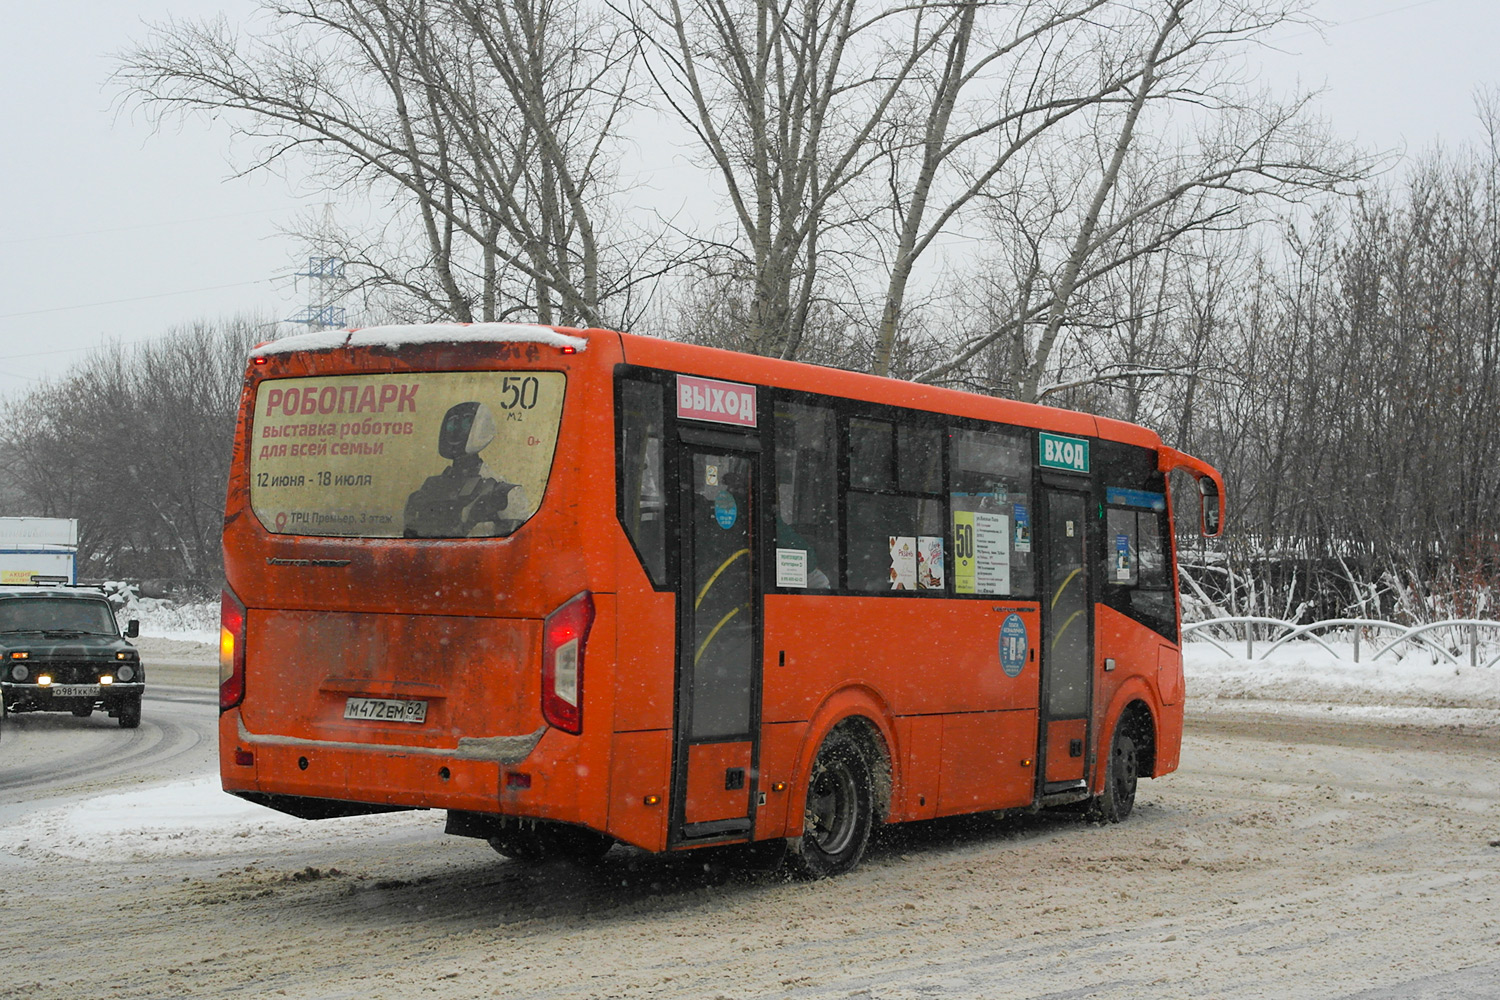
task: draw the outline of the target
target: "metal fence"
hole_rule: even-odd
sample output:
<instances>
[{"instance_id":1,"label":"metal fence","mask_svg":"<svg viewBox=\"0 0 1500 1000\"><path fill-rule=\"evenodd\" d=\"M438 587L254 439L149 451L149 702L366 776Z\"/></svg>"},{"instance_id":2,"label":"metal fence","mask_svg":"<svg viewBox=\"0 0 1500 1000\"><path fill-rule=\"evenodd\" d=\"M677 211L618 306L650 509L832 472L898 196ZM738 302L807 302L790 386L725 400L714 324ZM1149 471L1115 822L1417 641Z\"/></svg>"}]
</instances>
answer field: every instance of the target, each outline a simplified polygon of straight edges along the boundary
<instances>
[{"instance_id":1,"label":"metal fence","mask_svg":"<svg viewBox=\"0 0 1500 1000\"><path fill-rule=\"evenodd\" d=\"M1377 647L1371 658L1378 658L1403 646L1425 651L1458 667L1466 652L1468 665L1493 668L1500 664L1500 621L1480 619L1454 619L1414 626L1369 619L1333 619L1304 624L1274 618L1246 616L1217 618L1183 625L1183 638L1193 637L1210 643L1229 655L1237 655L1227 644L1243 643L1246 660L1263 659L1282 646L1294 641L1314 641L1334 655L1340 655L1326 640L1336 635L1352 634L1354 661L1360 662L1362 645Z\"/></svg>"}]
</instances>

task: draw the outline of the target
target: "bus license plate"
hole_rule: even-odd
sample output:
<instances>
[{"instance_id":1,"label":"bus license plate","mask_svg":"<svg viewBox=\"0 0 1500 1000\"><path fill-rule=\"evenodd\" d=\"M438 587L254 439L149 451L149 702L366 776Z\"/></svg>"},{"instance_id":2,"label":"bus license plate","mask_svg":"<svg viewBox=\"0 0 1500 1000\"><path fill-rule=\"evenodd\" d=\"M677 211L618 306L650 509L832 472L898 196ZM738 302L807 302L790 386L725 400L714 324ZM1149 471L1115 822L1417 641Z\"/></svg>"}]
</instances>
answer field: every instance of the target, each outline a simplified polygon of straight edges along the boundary
<instances>
[{"instance_id":1,"label":"bus license plate","mask_svg":"<svg viewBox=\"0 0 1500 1000\"><path fill-rule=\"evenodd\" d=\"M344 718L351 719L413 723L419 724L424 723L427 709L427 702L416 700L398 700L352 697L347 699Z\"/></svg>"},{"instance_id":2,"label":"bus license plate","mask_svg":"<svg viewBox=\"0 0 1500 1000\"><path fill-rule=\"evenodd\" d=\"M96 697L100 695L101 690L99 685L64 685L54 684L49 687L54 697Z\"/></svg>"}]
</instances>

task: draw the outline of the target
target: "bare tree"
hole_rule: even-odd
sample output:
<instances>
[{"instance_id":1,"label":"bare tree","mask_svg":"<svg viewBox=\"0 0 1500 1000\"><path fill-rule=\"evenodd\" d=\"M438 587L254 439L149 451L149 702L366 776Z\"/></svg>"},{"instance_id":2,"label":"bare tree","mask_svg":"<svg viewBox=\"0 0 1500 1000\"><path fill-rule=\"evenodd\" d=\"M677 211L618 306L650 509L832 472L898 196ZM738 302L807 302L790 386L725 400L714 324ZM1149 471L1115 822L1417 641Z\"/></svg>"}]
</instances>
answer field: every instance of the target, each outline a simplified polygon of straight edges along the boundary
<instances>
[{"instance_id":1,"label":"bare tree","mask_svg":"<svg viewBox=\"0 0 1500 1000\"><path fill-rule=\"evenodd\" d=\"M219 547L230 445L247 350L269 323L257 317L237 318L176 328L160 339L130 348L114 345L95 351L63 377L13 401L0 416L0 449L8 456L3 475L23 514L79 518L81 567L85 574L175 579L207 590L221 578Z\"/></svg>"},{"instance_id":2,"label":"bare tree","mask_svg":"<svg viewBox=\"0 0 1500 1000\"><path fill-rule=\"evenodd\" d=\"M957 4L957 16L949 21L934 58L918 68L887 129L878 136L886 198L880 215L889 219L890 252L872 371L883 376L892 372L891 354L916 265L967 207L994 183L1029 145L1073 115L1117 92L1127 81L1112 73L1097 74L1091 46L1078 44L1089 20L1108 6L1108 0L1083 0L998 6L971 0Z\"/></svg>"},{"instance_id":3,"label":"bare tree","mask_svg":"<svg viewBox=\"0 0 1500 1000\"><path fill-rule=\"evenodd\" d=\"M851 0L639 0L630 11L660 94L696 137L705 163L723 186L740 239L718 241L736 263L732 270L753 288L743 347L755 352L791 357L798 352L800 336L819 291L825 256L847 249L826 244L862 218L853 190L877 156L874 140L915 72L972 12L958 6L892 4L870 8Z\"/></svg>"},{"instance_id":4,"label":"bare tree","mask_svg":"<svg viewBox=\"0 0 1500 1000\"><path fill-rule=\"evenodd\" d=\"M431 318L494 319L525 310L547 322L594 323L622 319L634 284L650 266L647 249L623 235L610 203L616 192L611 156L630 101L634 53L630 39L578 0L264 0L259 8L268 25L250 38L235 33L223 19L209 23L170 21L155 27L148 41L123 55L117 75L130 97L159 119L194 114L224 116L255 151L246 173L298 158L320 185L353 201L384 198L388 222L375 233L323 233L362 274L361 284L421 304Z\"/></svg>"},{"instance_id":5,"label":"bare tree","mask_svg":"<svg viewBox=\"0 0 1500 1000\"><path fill-rule=\"evenodd\" d=\"M1098 51L1125 85L1089 107L1088 128L1049 135L1045 161L1051 170L1037 177L1018 178L998 201L996 236L1029 244L1028 266L1012 280L1014 305L999 324L967 334L944 361L916 375L920 381L937 381L953 376L998 341L1013 345L1011 379L1016 397L1034 401L1046 392L1045 376L1061 338L1074 322L1088 324L1087 301L1079 293L1140 256L1161 252L1186 234L1247 225L1260 202L1298 200L1312 193L1344 189L1364 175L1367 165L1331 144L1319 123L1309 120L1306 94L1285 103L1249 93L1224 70L1224 61L1236 47L1253 42L1271 28L1297 17L1303 5L1287 0L1172 0L1143 6L1111 5L1116 19ZM1042 225L1034 236L1016 235L1010 227L1023 222ZM1196 133L1187 128L1181 116L1190 109ZM1134 234L1149 236L1141 243L1121 238Z\"/></svg>"}]
</instances>

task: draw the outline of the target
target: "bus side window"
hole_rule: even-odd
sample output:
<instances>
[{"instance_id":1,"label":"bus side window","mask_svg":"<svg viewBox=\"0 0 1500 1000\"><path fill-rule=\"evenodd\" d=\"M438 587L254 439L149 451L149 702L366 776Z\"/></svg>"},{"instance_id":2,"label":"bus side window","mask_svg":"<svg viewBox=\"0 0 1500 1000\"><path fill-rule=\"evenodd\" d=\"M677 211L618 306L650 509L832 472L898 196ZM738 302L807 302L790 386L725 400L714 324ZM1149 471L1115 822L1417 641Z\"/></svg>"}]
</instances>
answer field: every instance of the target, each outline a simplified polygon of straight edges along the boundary
<instances>
[{"instance_id":1,"label":"bus side window","mask_svg":"<svg viewBox=\"0 0 1500 1000\"><path fill-rule=\"evenodd\" d=\"M775 414L776 538L775 584L783 588L821 590L830 588L838 577L837 471L835 421L831 410L824 407L786 403L777 405Z\"/></svg>"},{"instance_id":2,"label":"bus side window","mask_svg":"<svg viewBox=\"0 0 1500 1000\"><path fill-rule=\"evenodd\" d=\"M1135 586L1138 581L1139 542L1136 511L1110 508L1107 513L1106 548L1101 579L1109 585L1120 586Z\"/></svg>"},{"instance_id":3,"label":"bus side window","mask_svg":"<svg viewBox=\"0 0 1500 1000\"><path fill-rule=\"evenodd\" d=\"M1032 447L1027 436L1012 431L951 429L951 451L948 488L954 556L950 570L956 593L1022 597L1034 595L1035 580L1032 527L1031 458Z\"/></svg>"},{"instance_id":4,"label":"bus side window","mask_svg":"<svg viewBox=\"0 0 1500 1000\"><path fill-rule=\"evenodd\" d=\"M1158 590L1170 590L1172 582L1168 575L1169 555L1164 534L1161 528L1162 518L1157 514L1148 515L1143 513L1138 516L1139 556L1138 574L1140 587Z\"/></svg>"},{"instance_id":5,"label":"bus side window","mask_svg":"<svg viewBox=\"0 0 1500 1000\"><path fill-rule=\"evenodd\" d=\"M1175 638L1176 623L1172 582L1167 572L1169 554L1163 529L1164 511L1112 508L1107 508L1103 573L1105 602L1169 638Z\"/></svg>"},{"instance_id":6,"label":"bus side window","mask_svg":"<svg viewBox=\"0 0 1500 1000\"><path fill-rule=\"evenodd\" d=\"M663 490L663 388L656 383L626 379L620 383L621 415L619 426L620 520L633 543L652 582L659 587L667 584L665 522L665 496Z\"/></svg>"},{"instance_id":7,"label":"bus side window","mask_svg":"<svg viewBox=\"0 0 1500 1000\"><path fill-rule=\"evenodd\" d=\"M863 490L885 490L894 488L892 438L892 424L881 421L853 418L849 422L849 463L851 488Z\"/></svg>"},{"instance_id":8,"label":"bus side window","mask_svg":"<svg viewBox=\"0 0 1500 1000\"><path fill-rule=\"evenodd\" d=\"M903 491L912 491L930 494L942 494L942 477L943 435L938 428L902 425L898 427L897 446L897 475L899 488Z\"/></svg>"},{"instance_id":9,"label":"bus side window","mask_svg":"<svg viewBox=\"0 0 1500 1000\"><path fill-rule=\"evenodd\" d=\"M845 544L848 589L876 592L946 590L944 524L945 505L941 496L942 432L935 427L858 418L849 419L849 484Z\"/></svg>"}]
</instances>

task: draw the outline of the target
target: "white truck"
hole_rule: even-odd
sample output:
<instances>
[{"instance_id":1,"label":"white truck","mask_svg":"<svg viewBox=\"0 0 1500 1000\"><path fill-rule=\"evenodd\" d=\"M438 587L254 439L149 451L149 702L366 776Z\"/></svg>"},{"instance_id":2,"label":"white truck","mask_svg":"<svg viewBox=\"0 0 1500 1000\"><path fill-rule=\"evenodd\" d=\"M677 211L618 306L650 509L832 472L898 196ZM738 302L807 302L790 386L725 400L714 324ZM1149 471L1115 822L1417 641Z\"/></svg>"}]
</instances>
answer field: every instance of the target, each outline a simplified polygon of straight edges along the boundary
<instances>
[{"instance_id":1,"label":"white truck","mask_svg":"<svg viewBox=\"0 0 1500 1000\"><path fill-rule=\"evenodd\" d=\"M30 584L36 582L76 584L76 555L78 539L78 523L77 519L30 517L0 517L0 585Z\"/></svg>"}]
</instances>

